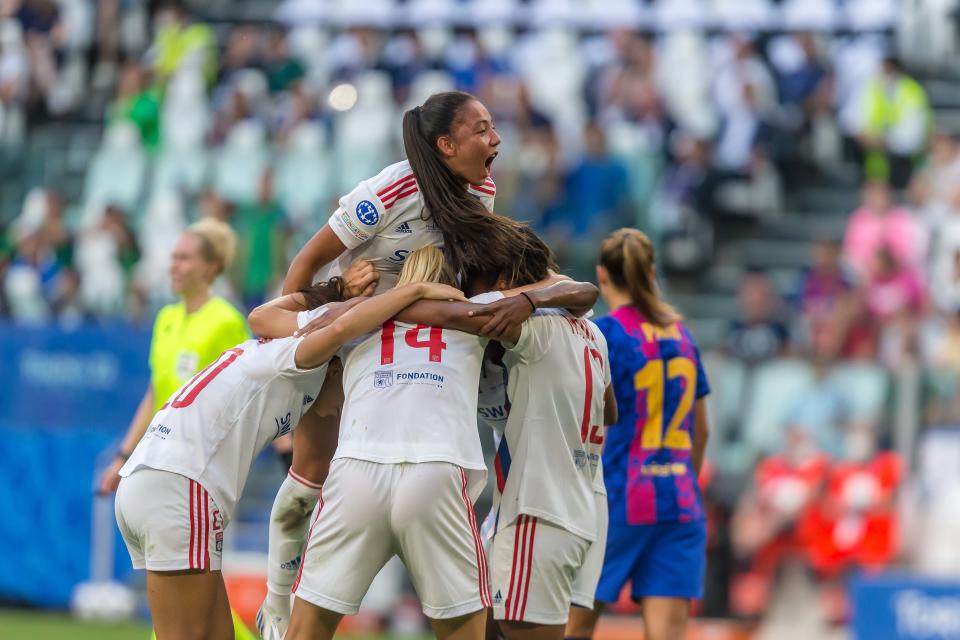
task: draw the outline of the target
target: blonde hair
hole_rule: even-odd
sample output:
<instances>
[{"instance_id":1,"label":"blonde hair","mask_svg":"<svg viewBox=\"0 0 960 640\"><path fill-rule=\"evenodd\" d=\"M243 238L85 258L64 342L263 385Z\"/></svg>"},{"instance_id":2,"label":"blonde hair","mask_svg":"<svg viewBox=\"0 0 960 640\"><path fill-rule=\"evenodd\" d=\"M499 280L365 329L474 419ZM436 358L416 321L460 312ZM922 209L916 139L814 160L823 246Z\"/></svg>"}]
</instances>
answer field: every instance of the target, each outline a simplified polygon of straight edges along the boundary
<instances>
[{"instance_id":1,"label":"blonde hair","mask_svg":"<svg viewBox=\"0 0 960 640\"><path fill-rule=\"evenodd\" d=\"M237 238L232 228L226 223L215 218L205 217L186 228L185 232L195 236L201 240L203 258L218 265L218 275L230 267L233 261L236 252Z\"/></svg>"},{"instance_id":2,"label":"blonde hair","mask_svg":"<svg viewBox=\"0 0 960 640\"><path fill-rule=\"evenodd\" d=\"M400 273L397 286L413 283L424 282L433 282L457 286L456 276L452 268L446 263L442 250L435 246L428 246L413 251L408 255Z\"/></svg>"},{"instance_id":3,"label":"blonde hair","mask_svg":"<svg viewBox=\"0 0 960 640\"><path fill-rule=\"evenodd\" d=\"M626 291L629 295L632 305L638 308L647 321L659 327L663 328L682 320L682 316L670 305L660 298L653 276L653 271L655 264L655 254L653 245L649 238L639 230L630 228L622 228L613 232L602 241L600 253L600 265L606 269L613 284L618 288Z\"/></svg>"}]
</instances>

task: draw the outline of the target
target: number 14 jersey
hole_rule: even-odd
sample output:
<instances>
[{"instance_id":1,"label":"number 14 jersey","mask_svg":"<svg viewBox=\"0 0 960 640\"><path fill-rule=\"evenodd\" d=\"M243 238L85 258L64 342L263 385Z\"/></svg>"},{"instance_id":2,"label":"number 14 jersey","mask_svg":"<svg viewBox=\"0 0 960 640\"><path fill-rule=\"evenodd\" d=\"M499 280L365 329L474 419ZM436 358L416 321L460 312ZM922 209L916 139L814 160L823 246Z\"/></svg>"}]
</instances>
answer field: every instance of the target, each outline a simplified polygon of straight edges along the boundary
<instances>
[{"instance_id":1,"label":"number 14 jersey","mask_svg":"<svg viewBox=\"0 0 960 640\"><path fill-rule=\"evenodd\" d=\"M477 427L477 391L486 339L460 331L390 321L361 341L349 344L342 348L344 401L338 445L334 459L351 458L386 464L395 463L448 462L474 472L470 474L470 494L476 499L486 477L486 469ZM473 297L472 302L484 303L502 297L498 292Z\"/></svg>"}]
</instances>

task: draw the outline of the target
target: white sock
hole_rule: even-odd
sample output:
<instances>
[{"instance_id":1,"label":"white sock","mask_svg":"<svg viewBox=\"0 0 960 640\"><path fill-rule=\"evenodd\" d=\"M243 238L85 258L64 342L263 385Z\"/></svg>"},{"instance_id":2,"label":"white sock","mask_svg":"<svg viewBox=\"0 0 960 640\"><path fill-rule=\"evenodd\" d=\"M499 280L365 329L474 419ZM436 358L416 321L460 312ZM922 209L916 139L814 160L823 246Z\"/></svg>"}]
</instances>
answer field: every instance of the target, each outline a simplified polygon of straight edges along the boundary
<instances>
[{"instance_id":1,"label":"white sock","mask_svg":"<svg viewBox=\"0 0 960 640\"><path fill-rule=\"evenodd\" d=\"M321 486L310 482L298 475L291 469L278 491L272 507L269 528L267 586L266 604L271 610L289 615L291 599L291 590L301 563L311 515L318 501Z\"/></svg>"}]
</instances>

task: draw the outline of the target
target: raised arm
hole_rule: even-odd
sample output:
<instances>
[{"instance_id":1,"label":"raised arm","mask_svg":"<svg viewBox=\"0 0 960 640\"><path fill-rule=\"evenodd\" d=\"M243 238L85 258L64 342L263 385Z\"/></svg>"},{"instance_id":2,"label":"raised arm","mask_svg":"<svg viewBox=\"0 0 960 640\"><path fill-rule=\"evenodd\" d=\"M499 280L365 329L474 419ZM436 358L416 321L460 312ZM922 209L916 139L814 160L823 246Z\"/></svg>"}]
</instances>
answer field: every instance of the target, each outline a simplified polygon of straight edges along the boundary
<instances>
[{"instance_id":1,"label":"raised arm","mask_svg":"<svg viewBox=\"0 0 960 640\"><path fill-rule=\"evenodd\" d=\"M267 338L278 338L291 336L298 329L297 314L305 309L303 293L295 292L290 294L280 296L264 303L251 311L247 319L251 332L258 337Z\"/></svg>"},{"instance_id":2,"label":"raised arm","mask_svg":"<svg viewBox=\"0 0 960 640\"><path fill-rule=\"evenodd\" d=\"M268 338L278 338L291 336L298 330L297 314L305 309L305 296L299 291L280 296L257 307L248 315L248 322L252 332L259 337ZM344 282L344 297L361 302L357 296L369 296L373 294L379 275L371 263L365 260L356 260L341 276ZM327 313L334 315L326 319L325 325L356 304L349 301L344 306L331 307ZM347 283L352 283L353 290L360 292L351 294L350 287Z\"/></svg>"},{"instance_id":3,"label":"raised arm","mask_svg":"<svg viewBox=\"0 0 960 640\"><path fill-rule=\"evenodd\" d=\"M548 286L529 289L515 289L504 292L506 296L525 294L533 302L533 306L538 309L549 308L563 308L580 317L586 314L594 305L599 295L599 289L591 283L573 281L568 279L558 281Z\"/></svg>"},{"instance_id":4,"label":"raised arm","mask_svg":"<svg viewBox=\"0 0 960 640\"><path fill-rule=\"evenodd\" d=\"M346 247L326 223L301 249L293 259L285 277L283 285L283 294L290 294L311 285L315 276L319 269L333 261L345 251Z\"/></svg>"},{"instance_id":5,"label":"raised arm","mask_svg":"<svg viewBox=\"0 0 960 640\"><path fill-rule=\"evenodd\" d=\"M464 300L462 292L447 285L432 283L417 283L403 286L362 301L328 326L308 335L298 346L296 354L297 366L303 368L313 368L329 360L343 344L372 331L394 316L407 306L420 299L443 300Z\"/></svg>"},{"instance_id":6,"label":"raised arm","mask_svg":"<svg viewBox=\"0 0 960 640\"><path fill-rule=\"evenodd\" d=\"M396 320L410 324L419 324L456 330L476 335L482 335L481 330L488 318L480 314L472 315L470 313L482 310L486 306L470 302L429 300L422 300L412 304L398 314ZM515 325L502 338L514 342L519 339L520 331L519 325Z\"/></svg>"},{"instance_id":7,"label":"raised arm","mask_svg":"<svg viewBox=\"0 0 960 640\"><path fill-rule=\"evenodd\" d=\"M569 280L562 280L541 288L522 288L506 291L504 299L485 305L480 309L470 311L471 315L485 317L488 321L480 328L480 334L495 340L505 339L539 308L566 308L578 315L584 315L594 304L599 294L597 287L590 283L582 283Z\"/></svg>"}]
</instances>

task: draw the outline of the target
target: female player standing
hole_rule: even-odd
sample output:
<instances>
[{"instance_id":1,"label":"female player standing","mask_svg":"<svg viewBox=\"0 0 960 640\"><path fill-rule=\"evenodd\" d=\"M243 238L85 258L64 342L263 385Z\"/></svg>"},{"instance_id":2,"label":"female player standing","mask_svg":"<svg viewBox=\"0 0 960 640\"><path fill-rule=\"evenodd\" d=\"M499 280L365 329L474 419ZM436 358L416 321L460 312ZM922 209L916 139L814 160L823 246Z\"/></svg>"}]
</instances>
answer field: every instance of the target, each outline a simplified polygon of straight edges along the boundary
<instances>
[{"instance_id":1,"label":"female player standing","mask_svg":"<svg viewBox=\"0 0 960 640\"><path fill-rule=\"evenodd\" d=\"M602 243L597 273L601 294L613 311L597 321L609 344L616 400L622 411L618 423L609 430L603 458L605 484L608 493L609 523L606 551L596 594L598 605L594 610L575 609L566 633L568 638L591 638L602 604L616 601L623 586L629 581L633 598L641 602L646 639L671 640L684 637L691 599L701 597L704 572L706 529L698 480L708 434L705 400L709 387L693 337L681 321L681 317L658 296L655 284L655 259L652 244L640 230L624 228L612 233Z\"/></svg>"},{"instance_id":2,"label":"female player standing","mask_svg":"<svg viewBox=\"0 0 960 640\"><path fill-rule=\"evenodd\" d=\"M234 638L234 631L220 568L223 537L254 459L271 441L291 431L312 402L325 377L327 364L341 345L373 329L411 303L422 298L463 298L455 288L433 284L418 284L397 289L357 305L330 325L303 338L245 341L229 349L175 392L151 421L149 429L121 470L116 506L117 521L136 569L147 568L148 601L159 638ZM323 298L324 291L339 294L339 287L319 285L312 290Z\"/></svg>"},{"instance_id":3,"label":"female player standing","mask_svg":"<svg viewBox=\"0 0 960 640\"><path fill-rule=\"evenodd\" d=\"M118 472L144 434L154 414L173 392L196 373L208 365L224 351L249 337L243 316L226 300L211 295L212 282L232 263L236 242L233 231L226 223L207 218L188 227L176 242L172 253L170 271L172 288L180 300L161 309L157 315L153 329L149 359L150 369L150 382L113 462L101 475L99 486L102 494L115 491L120 480Z\"/></svg>"}]
</instances>

